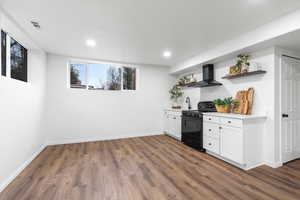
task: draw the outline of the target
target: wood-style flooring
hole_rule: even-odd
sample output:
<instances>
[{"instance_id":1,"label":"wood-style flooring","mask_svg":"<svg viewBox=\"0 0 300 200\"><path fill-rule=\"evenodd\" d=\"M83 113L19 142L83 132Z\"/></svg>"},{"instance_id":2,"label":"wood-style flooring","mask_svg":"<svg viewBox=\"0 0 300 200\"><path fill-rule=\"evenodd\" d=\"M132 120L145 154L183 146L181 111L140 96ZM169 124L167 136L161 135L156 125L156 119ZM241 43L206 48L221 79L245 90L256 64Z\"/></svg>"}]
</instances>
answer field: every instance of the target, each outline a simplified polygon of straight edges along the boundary
<instances>
[{"instance_id":1,"label":"wood-style flooring","mask_svg":"<svg viewBox=\"0 0 300 200\"><path fill-rule=\"evenodd\" d=\"M3 191L0 195L0 200L119 200L187 200L191 199L196 200L222 199L232 200L236 199L245 200L249 199L280 200L300 199L300 161L295 161L277 169L264 166L245 172L213 157L196 151L167 136L161 136L146 137L76 144L53 146L48 147Z\"/></svg>"}]
</instances>

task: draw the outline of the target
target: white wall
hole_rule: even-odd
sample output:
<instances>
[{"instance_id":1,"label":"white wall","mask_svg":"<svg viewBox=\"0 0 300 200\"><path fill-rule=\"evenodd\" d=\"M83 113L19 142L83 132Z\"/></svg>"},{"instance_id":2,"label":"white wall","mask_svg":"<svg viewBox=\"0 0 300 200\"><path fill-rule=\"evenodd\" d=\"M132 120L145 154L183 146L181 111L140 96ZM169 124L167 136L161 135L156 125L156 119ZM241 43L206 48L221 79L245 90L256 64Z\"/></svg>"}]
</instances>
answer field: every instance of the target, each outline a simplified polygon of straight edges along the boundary
<instances>
[{"instance_id":1,"label":"white wall","mask_svg":"<svg viewBox=\"0 0 300 200\"><path fill-rule=\"evenodd\" d=\"M43 122L43 114L45 90L46 70L46 54L42 51L32 47L35 46L17 26L5 16L1 12L0 17L0 27L11 34L16 39L24 44L29 48L28 57L28 83L23 82L5 77L0 76L0 133L1 137L0 142L0 158L1 162L0 169L0 192L9 182L13 178L23 165L29 159L37 152L40 150L44 142L43 136L44 137L42 128Z\"/></svg>"},{"instance_id":2,"label":"white wall","mask_svg":"<svg viewBox=\"0 0 300 200\"><path fill-rule=\"evenodd\" d=\"M93 91L78 89L70 89L67 85L67 64L70 58L66 57L53 55L48 55L47 82L47 125L46 129L49 142L53 144L85 141L127 137L156 134L161 134L163 130L163 109L167 107L169 100L168 91L173 80L168 74L169 69L160 67L150 66L138 66L139 72L139 87L137 91Z\"/></svg>"},{"instance_id":3,"label":"white wall","mask_svg":"<svg viewBox=\"0 0 300 200\"><path fill-rule=\"evenodd\" d=\"M275 83L274 85L275 77L275 48L271 48L256 52L251 54L253 63L254 62L260 63L267 72L265 75L260 75L230 80L220 78L229 73L229 67L236 64L236 59L232 59L220 62L215 64L215 79L224 85L220 87L196 88L190 88L185 90L184 98L189 95L191 98L193 108L196 108L199 101L210 101L219 98L230 97L230 96L234 97L238 91L247 89L251 87L255 88L255 96L253 108L253 115L263 115L267 116L263 138L264 142L264 159L268 164L272 165L276 162L275 157L275 132L274 128L275 126L274 122L275 116L275 100L279 96L275 97ZM202 80L202 71L198 72L195 72L198 80ZM184 108L186 108L186 104L184 104Z\"/></svg>"},{"instance_id":4,"label":"white wall","mask_svg":"<svg viewBox=\"0 0 300 200\"><path fill-rule=\"evenodd\" d=\"M271 40L279 37L285 34L295 31L299 30L300 26L300 19L299 21L300 13L300 9L299 9L281 17L259 27L253 30L231 40L223 43L212 49L208 49L208 50L182 62L172 67L171 72L172 74L184 73L184 71L188 71L195 68L197 65L209 62L218 58L225 57L228 55L232 55L232 53L236 53L240 51L245 51L246 48L253 47L257 45L266 47Z\"/></svg>"}]
</instances>

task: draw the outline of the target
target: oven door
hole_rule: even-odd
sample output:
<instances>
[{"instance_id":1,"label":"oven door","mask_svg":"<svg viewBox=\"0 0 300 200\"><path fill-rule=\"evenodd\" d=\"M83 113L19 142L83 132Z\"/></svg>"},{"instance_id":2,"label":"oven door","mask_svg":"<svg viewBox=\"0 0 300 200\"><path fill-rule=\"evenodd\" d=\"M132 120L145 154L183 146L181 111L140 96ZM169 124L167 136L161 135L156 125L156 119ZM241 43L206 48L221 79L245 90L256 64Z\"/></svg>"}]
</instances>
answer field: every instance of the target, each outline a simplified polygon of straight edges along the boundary
<instances>
[{"instance_id":1,"label":"oven door","mask_svg":"<svg viewBox=\"0 0 300 200\"><path fill-rule=\"evenodd\" d=\"M203 120L202 116L199 118L184 116L182 116L182 142L187 145L198 150L203 151L204 151L203 146Z\"/></svg>"}]
</instances>

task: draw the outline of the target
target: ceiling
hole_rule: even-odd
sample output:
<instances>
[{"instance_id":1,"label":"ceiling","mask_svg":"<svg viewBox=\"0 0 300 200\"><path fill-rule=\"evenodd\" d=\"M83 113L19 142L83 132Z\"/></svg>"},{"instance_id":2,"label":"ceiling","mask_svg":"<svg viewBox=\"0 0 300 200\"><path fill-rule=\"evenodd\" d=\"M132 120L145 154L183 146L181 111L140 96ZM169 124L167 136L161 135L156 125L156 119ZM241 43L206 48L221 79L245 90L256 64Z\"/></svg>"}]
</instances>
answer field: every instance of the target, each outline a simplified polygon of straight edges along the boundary
<instances>
[{"instance_id":1,"label":"ceiling","mask_svg":"<svg viewBox=\"0 0 300 200\"><path fill-rule=\"evenodd\" d=\"M24 1L16 0L0 0L0 4L31 36L46 52L90 59L136 63L163 65L171 65L201 53L239 35L271 21L283 15L300 8L300 0L228 0L224 1L216 0L98 0L28 0ZM88 39L95 39L98 45L93 48L87 47L84 42ZM162 58L162 53L165 49L173 52L173 57L169 59ZM39 21L42 28L38 30L34 29L30 23L31 20Z\"/></svg>"}]
</instances>

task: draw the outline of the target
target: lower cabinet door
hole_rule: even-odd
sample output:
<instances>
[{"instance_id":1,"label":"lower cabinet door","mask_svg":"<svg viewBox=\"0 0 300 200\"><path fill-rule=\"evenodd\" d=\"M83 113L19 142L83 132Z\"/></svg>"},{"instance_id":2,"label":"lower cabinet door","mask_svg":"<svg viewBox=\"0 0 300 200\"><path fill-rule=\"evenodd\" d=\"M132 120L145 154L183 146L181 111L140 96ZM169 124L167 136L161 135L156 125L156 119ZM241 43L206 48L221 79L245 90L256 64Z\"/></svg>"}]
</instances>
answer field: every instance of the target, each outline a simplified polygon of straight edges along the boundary
<instances>
[{"instance_id":1,"label":"lower cabinet door","mask_svg":"<svg viewBox=\"0 0 300 200\"><path fill-rule=\"evenodd\" d=\"M169 131L169 116L167 112L165 112L164 117L164 125L163 123L164 127L164 131L167 135Z\"/></svg>"},{"instance_id":2,"label":"lower cabinet door","mask_svg":"<svg viewBox=\"0 0 300 200\"><path fill-rule=\"evenodd\" d=\"M164 132L171 136L172 136L180 140L181 140L181 116L179 115L174 115L167 113L165 115L164 128Z\"/></svg>"},{"instance_id":3,"label":"lower cabinet door","mask_svg":"<svg viewBox=\"0 0 300 200\"><path fill-rule=\"evenodd\" d=\"M220 152L223 157L233 161L240 164L244 164L244 159L243 138L243 134L242 129L238 128L237 128L222 126L221 133L220 131L221 144L221 148Z\"/></svg>"},{"instance_id":4,"label":"lower cabinet door","mask_svg":"<svg viewBox=\"0 0 300 200\"><path fill-rule=\"evenodd\" d=\"M220 139L216 139L205 135L203 138L203 145L205 149L214 153L218 154L220 153L219 140Z\"/></svg>"},{"instance_id":5,"label":"lower cabinet door","mask_svg":"<svg viewBox=\"0 0 300 200\"><path fill-rule=\"evenodd\" d=\"M175 125L174 123L175 131L175 137L177 137L180 141L181 139L181 116L176 116L174 121Z\"/></svg>"}]
</instances>

